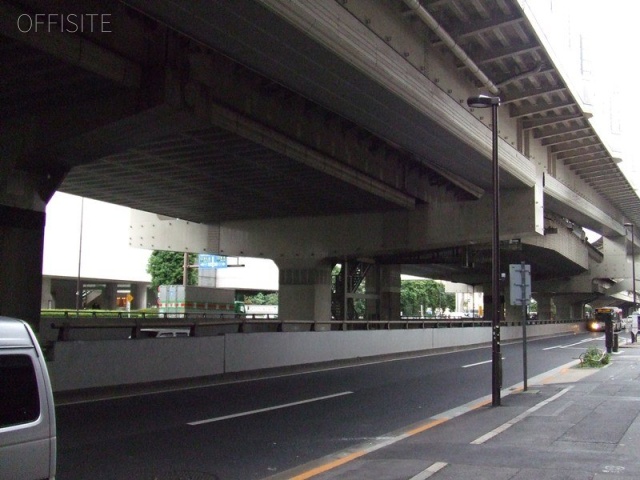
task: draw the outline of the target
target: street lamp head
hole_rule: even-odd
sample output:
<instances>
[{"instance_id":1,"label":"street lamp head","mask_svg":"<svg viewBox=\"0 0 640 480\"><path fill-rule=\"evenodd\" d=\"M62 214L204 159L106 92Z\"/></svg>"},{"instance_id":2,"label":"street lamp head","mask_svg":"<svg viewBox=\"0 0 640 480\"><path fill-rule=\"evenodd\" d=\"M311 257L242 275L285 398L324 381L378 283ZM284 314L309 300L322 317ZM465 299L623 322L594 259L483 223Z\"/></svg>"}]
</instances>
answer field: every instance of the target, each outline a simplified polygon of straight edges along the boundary
<instances>
[{"instance_id":1,"label":"street lamp head","mask_svg":"<svg viewBox=\"0 0 640 480\"><path fill-rule=\"evenodd\" d=\"M485 108L493 106L500 106L500 97L496 96L492 96L481 94L480 95L467 98L467 105L472 108Z\"/></svg>"},{"instance_id":2,"label":"street lamp head","mask_svg":"<svg viewBox=\"0 0 640 480\"><path fill-rule=\"evenodd\" d=\"M633 227L633 224L628 222L623 224L625 227Z\"/></svg>"}]
</instances>

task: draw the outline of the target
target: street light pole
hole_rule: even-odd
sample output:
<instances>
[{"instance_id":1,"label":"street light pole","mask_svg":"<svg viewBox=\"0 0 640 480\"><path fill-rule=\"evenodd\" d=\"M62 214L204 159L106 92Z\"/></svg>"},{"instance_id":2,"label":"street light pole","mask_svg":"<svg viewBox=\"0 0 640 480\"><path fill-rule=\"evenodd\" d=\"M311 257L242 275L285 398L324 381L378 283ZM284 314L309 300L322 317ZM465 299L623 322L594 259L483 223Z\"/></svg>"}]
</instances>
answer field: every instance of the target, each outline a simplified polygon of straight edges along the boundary
<instances>
[{"instance_id":1,"label":"street light pole","mask_svg":"<svg viewBox=\"0 0 640 480\"><path fill-rule=\"evenodd\" d=\"M484 95L468 98L467 103L470 108L486 108L491 107L492 111L492 164L493 170L492 175L493 197L492 264L492 275L491 279L492 289L492 302L493 306L492 317L492 406L499 406L501 402L500 394L502 373L500 343L500 311L501 307L500 296L500 263L499 222L500 204L499 181L498 142L498 108L500 104L500 97Z\"/></svg>"},{"instance_id":2,"label":"street light pole","mask_svg":"<svg viewBox=\"0 0 640 480\"><path fill-rule=\"evenodd\" d=\"M84 203L84 197L81 197L80 216L80 223L79 227L80 231L79 236L78 261L77 279L76 288L76 316L79 316L79 311L82 305L83 298L83 289L81 279L81 265L82 253L83 231Z\"/></svg>"}]
</instances>

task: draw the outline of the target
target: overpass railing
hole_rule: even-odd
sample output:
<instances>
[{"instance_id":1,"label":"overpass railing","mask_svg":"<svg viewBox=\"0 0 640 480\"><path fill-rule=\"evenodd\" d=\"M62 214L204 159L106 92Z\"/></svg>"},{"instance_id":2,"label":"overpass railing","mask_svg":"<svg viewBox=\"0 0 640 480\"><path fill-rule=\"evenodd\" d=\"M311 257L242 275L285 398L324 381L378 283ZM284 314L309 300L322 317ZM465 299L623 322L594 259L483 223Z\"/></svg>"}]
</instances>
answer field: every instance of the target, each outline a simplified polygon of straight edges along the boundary
<instances>
[{"instance_id":1,"label":"overpass railing","mask_svg":"<svg viewBox=\"0 0 640 480\"><path fill-rule=\"evenodd\" d=\"M479 327L491 327L491 321L482 318L462 317L455 318L449 317L405 317L395 320L363 319L314 321L310 320L282 320L272 315L196 314L152 314L140 312L90 312L65 311L53 313L42 312L41 317L44 325L48 325L52 330L57 331L57 341L77 339L77 333L89 331L95 333L89 339L98 339L102 336L96 332L114 331L127 332L128 339L147 338L146 331L161 329L189 329L189 336L202 336L226 333L247 333L293 331L360 330L378 330ZM554 320L528 320L527 325L537 325L553 323L574 323L575 320L560 321ZM505 326L521 325L521 320L501 322Z\"/></svg>"}]
</instances>

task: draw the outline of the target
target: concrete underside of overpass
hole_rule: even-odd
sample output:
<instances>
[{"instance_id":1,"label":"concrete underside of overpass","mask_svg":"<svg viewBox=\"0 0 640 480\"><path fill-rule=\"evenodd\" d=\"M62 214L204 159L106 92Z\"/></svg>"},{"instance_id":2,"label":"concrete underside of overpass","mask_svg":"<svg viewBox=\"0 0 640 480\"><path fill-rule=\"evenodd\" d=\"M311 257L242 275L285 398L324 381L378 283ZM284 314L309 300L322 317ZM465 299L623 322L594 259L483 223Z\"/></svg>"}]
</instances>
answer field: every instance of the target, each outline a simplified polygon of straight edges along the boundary
<instances>
[{"instance_id":1,"label":"concrete underside of overpass","mask_svg":"<svg viewBox=\"0 0 640 480\"><path fill-rule=\"evenodd\" d=\"M90 5L32 0L18 5L2 2L2 62L10 67L12 86L3 92L0 175L1 278L12 278L0 291L0 313L36 321L41 294L32 279L40 276L45 204L56 190L129 206L146 213L132 221L132 245L149 248L273 258L281 268L282 301L306 298L305 304L283 308L284 316L325 317L331 314L330 266L348 259L363 259L385 271L375 282L379 314L396 315L399 271L481 285L488 283L491 218L491 137L486 115L466 109L463 100L480 88L467 70L455 65L441 43L416 41L416 25L397 13L400 3L351 2L350 8L368 7L373 20L386 20L395 40L388 40L339 2L217 1L214 6L195 3L180 9L172 2L103 2L100 9L109 15L109 32L19 31L18 17L40 13L82 14ZM601 260L583 240L558 224L563 217L614 237L624 235L623 215L589 185L579 194L548 174L546 147L526 141L517 123L539 115L516 101L501 115L499 145L501 169L503 263L528 261L538 283L583 274ZM603 294L586 281L580 292L590 296ZM600 269L601 278L613 278L618 266ZM624 265L624 257L613 255L616 265Z\"/></svg>"}]
</instances>

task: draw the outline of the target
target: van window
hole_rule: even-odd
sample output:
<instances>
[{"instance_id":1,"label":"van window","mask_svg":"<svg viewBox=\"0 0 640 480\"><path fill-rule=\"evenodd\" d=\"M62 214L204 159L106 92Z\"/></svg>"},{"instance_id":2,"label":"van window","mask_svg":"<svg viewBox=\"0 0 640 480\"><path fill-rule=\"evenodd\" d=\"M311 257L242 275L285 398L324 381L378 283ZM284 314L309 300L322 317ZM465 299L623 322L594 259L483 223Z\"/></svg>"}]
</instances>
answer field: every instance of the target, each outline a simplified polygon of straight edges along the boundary
<instances>
[{"instance_id":1,"label":"van window","mask_svg":"<svg viewBox=\"0 0 640 480\"><path fill-rule=\"evenodd\" d=\"M10 355L0 355L0 392L2 392L2 408L0 408L0 428L35 421L40 416L40 406L36 375L31 358L27 355L12 354Z\"/></svg>"}]
</instances>

